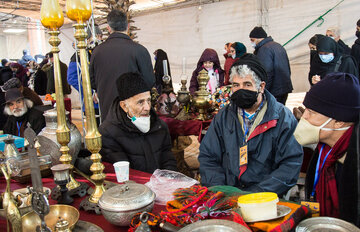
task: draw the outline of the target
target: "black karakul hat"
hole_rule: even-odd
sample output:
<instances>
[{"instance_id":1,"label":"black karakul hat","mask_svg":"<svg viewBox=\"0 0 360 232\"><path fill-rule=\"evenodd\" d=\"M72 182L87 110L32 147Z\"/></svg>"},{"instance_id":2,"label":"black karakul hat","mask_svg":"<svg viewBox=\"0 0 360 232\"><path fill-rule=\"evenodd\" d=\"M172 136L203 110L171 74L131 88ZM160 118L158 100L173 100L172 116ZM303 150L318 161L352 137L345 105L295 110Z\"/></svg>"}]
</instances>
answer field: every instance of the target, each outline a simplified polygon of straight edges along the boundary
<instances>
[{"instance_id":1,"label":"black karakul hat","mask_svg":"<svg viewBox=\"0 0 360 232\"><path fill-rule=\"evenodd\" d=\"M150 91L150 89L144 80L142 75L140 73L136 73L128 72L130 73L125 73L123 74L117 79L116 84L118 95L119 100L122 101L141 93L145 92Z\"/></svg>"}]
</instances>

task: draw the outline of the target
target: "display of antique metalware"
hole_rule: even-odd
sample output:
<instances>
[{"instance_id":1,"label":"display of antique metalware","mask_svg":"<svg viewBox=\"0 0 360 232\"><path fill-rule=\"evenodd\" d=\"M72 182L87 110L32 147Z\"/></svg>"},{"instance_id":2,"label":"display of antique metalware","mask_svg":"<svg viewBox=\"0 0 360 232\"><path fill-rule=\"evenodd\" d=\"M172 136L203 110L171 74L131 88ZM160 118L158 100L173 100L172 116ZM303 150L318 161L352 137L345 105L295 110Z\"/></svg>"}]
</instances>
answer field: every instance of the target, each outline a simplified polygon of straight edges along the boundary
<instances>
[{"instance_id":1,"label":"display of antique metalware","mask_svg":"<svg viewBox=\"0 0 360 232\"><path fill-rule=\"evenodd\" d=\"M86 130L85 141L87 149L93 154L89 157L93 162L90 168L93 174L90 178L95 184L95 189L89 197L82 201L80 206L86 210L95 210L96 213L98 208L97 203L105 190L103 184L106 176L103 172L105 167L101 162L101 156L99 152L102 146L101 135L98 130L95 115L93 103L92 92L90 84L90 78L89 73L85 39L87 35L84 29L86 25L84 24L90 17L92 12L90 0L66 0L66 8L67 16L72 20L78 22L73 25L75 29L75 33L74 37L76 38L80 56L83 91L86 119Z\"/></svg>"},{"instance_id":2,"label":"display of antique metalware","mask_svg":"<svg viewBox=\"0 0 360 232\"><path fill-rule=\"evenodd\" d=\"M61 146L60 151L62 155L59 160L62 163L71 165L70 171L73 167L71 164L72 158L69 154L69 149L68 144L70 141L70 131L68 127L66 122L65 107L62 83L60 69L59 54L60 50L59 50L58 46L61 42L58 36L60 34L59 29L63 24L64 20L64 16L59 4L58 0L42 0L41 9L41 22L43 26L49 29L50 38L49 43L52 47L51 52L53 53L54 77L56 98L57 120L57 128L56 133L58 142ZM67 186L69 190L81 188L81 185L70 175L70 181Z\"/></svg>"},{"instance_id":3,"label":"display of antique metalware","mask_svg":"<svg viewBox=\"0 0 360 232\"><path fill-rule=\"evenodd\" d=\"M80 214L78 210L75 207L67 205L50 205L50 209L48 214L45 217L45 221L46 225L50 228L51 231L56 231L55 227L59 220L59 217L68 222L70 230L72 230L77 222L79 218ZM36 227L40 225L41 224L41 220L40 219L35 212L31 212L22 216L22 228L23 232L32 232L36 231Z\"/></svg>"},{"instance_id":4,"label":"display of antique metalware","mask_svg":"<svg viewBox=\"0 0 360 232\"><path fill-rule=\"evenodd\" d=\"M135 183L125 183L127 184L119 185L115 186L107 190L99 200L99 205L101 209L102 213L106 220L112 224L120 226L128 226L130 223L133 216L137 213L145 211L151 212L155 201L155 193L151 189L144 185Z\"/></svg>"},{"instance_id":5,"label":"display of antique metalware","mask_svg":"<svg viewBox=\"0 0 360 232\"><path fill-rule=\"evenodd\" d=\"M44 114L46 125L38 135L38 138L41 146L40 151L41 154L47 154L51 155L52 161L52 165L60 164L59 160L62 154L59 150L61 146L57 141L56 133L57 127L57 109L51 109L44 112ZM69 150L69 154L72 158L71 164L74 164L75 161L81 148L81 134L75 124L69 122L68 117L69 113L70 112L66 111L66 121L67 125L70 130L70 141L68 144Z\"/></svg>"},{"instance_id":6,"label":"display of antique metalware","mask_svg":"<svg viewBox=\"0 0 360 232\"><path fill-rule=\"evenodd\" d=\"M209 95L210 93L206 90L206 86L209 80L208 73L205 69L204 69L199 72L199 74L197 78L199 85L199 90L195 92L195 96L193 100L193 105L197 108L199 112L199 117L198 115L197 119L202 120L207 120L207 110L210 106L209 101Z\"/></svg>"},{"instance_id":7,"label":"display of antique metalware","mask_svg":"<svg viewBox=\"0 0 360 232\"><path fill-rule=\"evenodd\" d=\"M19 209L18 209L11 192L10 183L10 179L11 171L7 169L6 165L4 163L0 163L1 172L2 172L5 178L6 182L6 189L4 193L2 204L5 212L7 221L11 224L12 231L15 232L21 232L21 217Z\"/></svg>"}]
</instances>

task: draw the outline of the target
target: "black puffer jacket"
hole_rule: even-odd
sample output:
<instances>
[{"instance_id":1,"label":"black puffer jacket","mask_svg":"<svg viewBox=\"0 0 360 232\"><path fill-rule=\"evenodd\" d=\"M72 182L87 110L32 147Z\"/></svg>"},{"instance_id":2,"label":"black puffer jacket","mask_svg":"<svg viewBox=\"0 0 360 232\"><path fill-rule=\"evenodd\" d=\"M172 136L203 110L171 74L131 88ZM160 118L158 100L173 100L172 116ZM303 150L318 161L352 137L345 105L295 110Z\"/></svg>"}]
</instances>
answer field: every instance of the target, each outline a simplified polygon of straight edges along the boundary
<instances>
[{"instance_id":1,"label":"black puffer jacket","mask_svg":"<svg viewBox=\"0 0 360 232\"><path fill-rule=\"evenodd\" d=\"M119 161L130 161L130 168L150 173L157 169L161 169L176 170L176 162L171 150L171 140L167 125L161 120L157 116L153 110L151 110L151 126L149 132L144 134L133 124L124 111L120 108L118 99L115 99L111 107L106 119L99 128L99 130L102 136L102 148L100 152L104 161L112 163Z\"/></svg>"},{"instance_id":2,"label":"black puffer jacket","mask_svg":"<svg viewBox=\"0 0 360 232\"><path fill-rule=\"evenodd\" d=\"M259 59L265 68L267 75L266 87L272 95L276 97L292 92L293 88L290 76L291 76L290 66L289 61L286 50L277 42L273 41L272 37L267 37L257 44L254 53Z\"/></svg>"}]
</instances>

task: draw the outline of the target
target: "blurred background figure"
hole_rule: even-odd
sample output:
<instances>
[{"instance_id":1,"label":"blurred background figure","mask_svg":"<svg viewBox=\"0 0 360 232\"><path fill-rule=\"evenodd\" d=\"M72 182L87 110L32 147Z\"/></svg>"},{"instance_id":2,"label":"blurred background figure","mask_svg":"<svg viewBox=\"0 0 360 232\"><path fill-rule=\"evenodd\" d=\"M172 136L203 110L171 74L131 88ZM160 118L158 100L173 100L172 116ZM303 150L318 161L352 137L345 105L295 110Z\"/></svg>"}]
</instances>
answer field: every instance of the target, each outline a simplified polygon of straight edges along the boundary
<instances>
[{"instance_id":1,"label":"blurred background figure","mask_svg":"<svg viewBox=\"0 0 360 232\"><path fill-rule=\"evenodd\" d=\"M155 86L157 90L160 95L162 94L162 89L164 89L164 87L165 83L163 82L162 78L164 75L164 71L163 60L167 60L168 75L171 77L171 73L169 61L168 57L166 52L161 49L157 49L154 53L155 64L154 68L155 82ZM170 80L171 89L173 87L172 82L172 80Z\"/></svg>"}]
</instances>

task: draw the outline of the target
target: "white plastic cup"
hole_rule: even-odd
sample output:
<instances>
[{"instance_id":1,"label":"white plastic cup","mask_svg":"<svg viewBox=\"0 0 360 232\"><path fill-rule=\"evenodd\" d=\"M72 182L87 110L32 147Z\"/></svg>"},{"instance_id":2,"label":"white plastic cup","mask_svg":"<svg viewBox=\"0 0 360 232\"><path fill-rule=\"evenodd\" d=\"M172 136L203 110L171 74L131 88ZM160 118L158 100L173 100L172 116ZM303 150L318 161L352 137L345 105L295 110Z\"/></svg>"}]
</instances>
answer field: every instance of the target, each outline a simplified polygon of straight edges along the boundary
<instances>
[{"instance_id":1,"label":"white plastic cup","mask_svg":"<svg viewBox=\"0 0 360 232\"><path fill-rule=\"evenodd\" d=\"M117 182L121 183L129 180L129 162L127 161L120 161L113 164L117 179Z\"/></svg>"}]
</instances>

